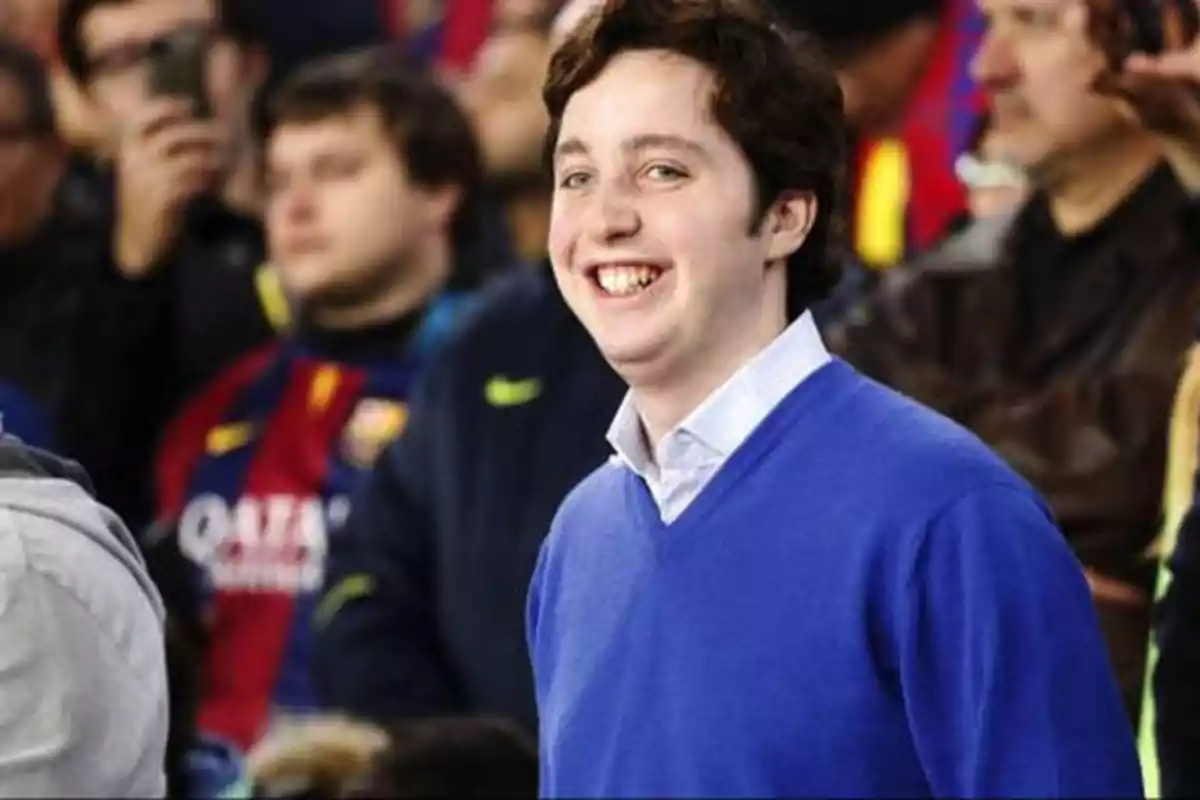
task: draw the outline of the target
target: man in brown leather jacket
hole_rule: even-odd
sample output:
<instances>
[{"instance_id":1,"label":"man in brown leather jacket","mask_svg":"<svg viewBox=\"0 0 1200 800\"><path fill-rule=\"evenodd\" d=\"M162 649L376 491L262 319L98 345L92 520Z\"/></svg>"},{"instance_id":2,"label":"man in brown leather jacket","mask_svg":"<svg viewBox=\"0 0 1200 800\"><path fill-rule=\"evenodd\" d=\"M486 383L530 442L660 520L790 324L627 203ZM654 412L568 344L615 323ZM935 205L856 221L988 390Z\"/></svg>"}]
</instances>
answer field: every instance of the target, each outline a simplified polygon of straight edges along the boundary
<instances>
[{"instance_id":1,"label":"man in brown leather jacket","mask_svg":"<svg viewBox=\"0 0 1200 800\"><path fill-rule=\"evenodd\" d=\"M1036 193L1011 219L992 226L993 246L949 247L887 277L879 292L829 333L831 344L864 371L965 423L1004 456L1048 498L1088 575L1114 663L1132 714L1136 712L1143 667L1153 564L1146 551L1158 529L1169 409L1200 306L1200 248L1185 226L1191 200L1184 185L1200 187L1195 167L1157 121L1152 131L1126 101L1099 90L1110 63L1090 35L1083 6L1045 2L1032 11L1024 0L979 0L989 24L972 70L990 99L998 147L1011 162L1026 170Z\"/></svg>"}]
</instances>

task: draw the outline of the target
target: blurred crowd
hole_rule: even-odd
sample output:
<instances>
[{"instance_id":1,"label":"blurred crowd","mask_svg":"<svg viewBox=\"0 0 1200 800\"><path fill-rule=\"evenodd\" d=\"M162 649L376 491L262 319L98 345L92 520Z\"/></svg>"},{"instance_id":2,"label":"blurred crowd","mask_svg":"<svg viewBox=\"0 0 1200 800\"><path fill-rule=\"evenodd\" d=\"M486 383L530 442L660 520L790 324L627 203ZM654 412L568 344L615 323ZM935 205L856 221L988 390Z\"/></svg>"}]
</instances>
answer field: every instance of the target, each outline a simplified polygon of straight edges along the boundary
<instances>
[{"instance_id":1,"label":"blurred crowd","mask_svg":"<svg viewBox=\"0 0 1200 800\"><path fill-rule=\"evenodd\" d=\"M543 153L547 121L540 90L555 45L599 0L5 0L0 5L0 412L5 432L81 463L102 500L133 530L165 605L172 714L166 764L173 797L535 795L536 718L524 630L525 595L540 544L565 493L612 453L604 435L626 389L559 298L544 252L553 185ZM854 136L840 200L845 280L816 314L831 349L871 376L943 412L977 433L1046 496L1086 573L1141 750L1149 795L1200 794L1200 518L1191 513L1200 423L1200 349L1193 349L1200 304L1200 135L1105 83L1113 57L1072 15L1073 0L773 0L787 22L813 31L836 66Z\"/></svg>"}]
</instances>

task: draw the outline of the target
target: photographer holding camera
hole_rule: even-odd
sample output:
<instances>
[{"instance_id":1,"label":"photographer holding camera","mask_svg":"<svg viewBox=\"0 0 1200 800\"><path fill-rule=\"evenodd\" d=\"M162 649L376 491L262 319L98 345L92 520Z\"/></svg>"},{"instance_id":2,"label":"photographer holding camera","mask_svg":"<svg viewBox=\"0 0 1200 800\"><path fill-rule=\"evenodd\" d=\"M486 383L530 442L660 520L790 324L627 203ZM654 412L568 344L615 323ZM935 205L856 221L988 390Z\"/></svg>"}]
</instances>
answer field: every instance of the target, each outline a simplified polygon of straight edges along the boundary
<instances>
[{"instance_id":1,"label":"photographer holding camera","mask_svg":"<svg viewBox=\"0 0 1200 800\"><path fill-rule=\"evenodd\" d=\"M66 0L59 22L59 45L64 63L86 92L97 113L104 135L104 149L113 157L115 213L111 258L116 271L128 280L145 283L148 293L162 291L170 310L175 363L165 370L183 395L207 381L232 360L271 335L253 278L264 254L257 182L258 156L251 133L255 94L266 79L269 64L261 43L261 21L254 5L243 0Z\"/></svg>"}]
</instances>

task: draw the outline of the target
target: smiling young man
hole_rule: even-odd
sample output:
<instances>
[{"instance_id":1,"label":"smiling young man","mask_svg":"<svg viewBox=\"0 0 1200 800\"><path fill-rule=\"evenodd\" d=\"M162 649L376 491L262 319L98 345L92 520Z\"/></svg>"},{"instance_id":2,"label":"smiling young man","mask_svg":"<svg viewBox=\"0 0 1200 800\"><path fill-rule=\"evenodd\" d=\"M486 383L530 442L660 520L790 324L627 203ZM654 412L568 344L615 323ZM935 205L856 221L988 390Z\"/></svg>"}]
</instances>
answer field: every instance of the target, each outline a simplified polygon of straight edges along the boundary
<instances>
[{"instance_id":1,"label":"smiling young man","mask_svg":"<svg viewBox=\"0 0 1200 800\"><path fill-rule=\"evenodd\" d=\"M561 293L631 389L609 432L617 456L586 479L562 504L540 556L529 599L528 630L540 721L543 796L1132 796L1141 793L1131 734L1105 654L1084 577L1039 497L973 437L934 413L868 380L827 354L807 309L837 278L826 253L845 126L835 77L806 41L787 35L756 3L713 0L612 0L556 51L546 84L556 185L549 248Z\"/></svg>"}]
</instances>

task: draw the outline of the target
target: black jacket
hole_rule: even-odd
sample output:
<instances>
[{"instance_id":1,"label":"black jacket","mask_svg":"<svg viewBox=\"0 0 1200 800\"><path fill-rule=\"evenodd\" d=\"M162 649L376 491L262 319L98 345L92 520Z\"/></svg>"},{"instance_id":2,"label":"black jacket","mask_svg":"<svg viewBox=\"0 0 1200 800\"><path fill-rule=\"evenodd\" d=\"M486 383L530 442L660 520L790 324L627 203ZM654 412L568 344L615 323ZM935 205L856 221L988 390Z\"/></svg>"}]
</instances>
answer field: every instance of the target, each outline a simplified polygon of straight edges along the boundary
<instances>
[{"instance_id":1,"label":"black jacket","mask_svg":"<svg viewBox=\"0 0 1200 800\"><path fill-rule=\"evenodd\" d=\"M33 397L52 427L55 451L80 462L95 482L98 497L136 531L149 521L152 505L148 466L163 427L176 406L232 361L274 335L261 306L253 275L262 258L262 229L256 222L237 216L213 202L195 203L184 232L166 257L143 279L127 279L112 261L113 214L111 177L80 161L72 164L60 183L51 215L29 239L0 250L0 378L17 386Z\"/></svg>"},{"instance_id":2,"label":"black jacket","mask_svg":"<svg viewBox=\"0 0 1200 800\"><path fill-rule=\"evenodd\" d=\"M0 377L32 396L53 429L54 450L80 462L93 477L99 498L128 521L139 505L145 508L144 472L157 435L155 421L164 420L171 403L171 380L164 380L160 367L170 359L168 289L160 280L127 281L114 269L110 257L110 203L102 183L83 164L76 164L62 179L51 215L30 238L0 250Z\"/></svg>"},{"instance_id":3,"label":"black jacket","mask_svg":"<svg viewBox=\"0 0 1200 800\"><path fill-rule=\"evenodd\" d=\"M1157 609L1155 633L1158 655L1157 666L1152 676L1157 748L1161 795L1165 797L1200 797L1200 510L1194 502L1183 522L1175 549L1169 564L1171 579L1167 592Z\"/></svg>"},{"instance_id":4,"label":"black jacket","mask_svg":"<svg viewBox=\"0 0 1200 800\"><path fill-rule=\"evenodd\" d=\"M442 713L484 713L511 717L533 731L537 716L524 634L525 595L539 549L558 505L571 488L611 454L604 435L625 389L562 301L547 269L501 277L484 295L476 312L428 373L413 402L405 435L383 455L356 499L346 527L331 537L325 596L317 615L315 683L326 704L379 722Z\"/></svg>"},{"instance_id":5,"label":"black jacket","mask_svg":"<svg viewBox=\"0 0 1200 800\"><path fill-rule=\"evenodd\" d=\"M1194 475L1192 500L1179 528L1173 551L1168 554L1166 593L1156 607L1153 634L1157 652L1156 666L1150 677L1154 726L1152 734L1159 775L1159 791L1163 797L1200 797L1200 475ZM1195 431L1200 422L1200 402L1196 402L1196 385L1200 380L1200 336L1199 332L1181 385L1174 424L1183 430L1173 430L1173 436L1180 436L1179 446L1194 454L1197 444ZM1200 242L1200 205L1193 199L1189 230L1194 241Z\"/></svg>"}]
</instances>

